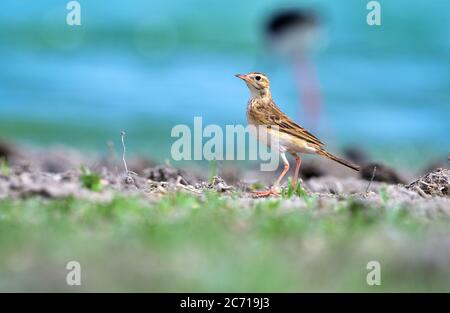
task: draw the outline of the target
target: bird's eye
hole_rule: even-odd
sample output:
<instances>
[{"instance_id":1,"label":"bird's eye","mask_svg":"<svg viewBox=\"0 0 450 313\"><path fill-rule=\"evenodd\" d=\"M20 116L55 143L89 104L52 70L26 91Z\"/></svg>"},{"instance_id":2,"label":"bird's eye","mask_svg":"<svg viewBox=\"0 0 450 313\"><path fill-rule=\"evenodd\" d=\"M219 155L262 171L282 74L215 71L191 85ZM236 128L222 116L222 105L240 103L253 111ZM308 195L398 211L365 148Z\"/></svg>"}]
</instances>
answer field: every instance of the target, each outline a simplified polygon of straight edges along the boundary
<instances>
[{"instance_id":1,"label":"bird's eye","mask_svg":"<svg viewBox=\"0 0 450 313\"><path fill-rule=\"evenodd\" d=\"M259 75L254 78L258 81L262 80L261 79L261 75L260 77Z\"/></svg>"}]
</instances>

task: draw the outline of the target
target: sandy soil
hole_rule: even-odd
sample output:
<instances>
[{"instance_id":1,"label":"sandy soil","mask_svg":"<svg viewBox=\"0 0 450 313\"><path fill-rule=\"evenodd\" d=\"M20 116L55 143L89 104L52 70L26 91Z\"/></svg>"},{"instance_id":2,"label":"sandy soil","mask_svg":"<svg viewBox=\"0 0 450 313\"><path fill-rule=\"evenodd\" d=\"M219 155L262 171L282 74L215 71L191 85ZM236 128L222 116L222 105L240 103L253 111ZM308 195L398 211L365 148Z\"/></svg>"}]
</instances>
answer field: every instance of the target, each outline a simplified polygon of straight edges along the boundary
<instances>
[{"instance_id":1,"label":"sandy soil","mask_svg":"<svg viewBox=\"0 0 450 313\"><path fill-rule=\"evenodd\" d=\"M226 196L240 197L243 206L250 206L256 201L267 201L263 199L253 199L251 194L255 182L267 183L273 177L273 173L268 175L255 170L242 171L231 168L223 168L223 178L216 176L210 183L200 171L181 170L167 165L156 165L152 162L141 158L132 158L128 161L129 173L125 173L120 161L105 160L94 155L88 155L66 148L54 148L47 150L24 149L3 144L0 151L8 162L8 169L0 173L0 198L20 198L36 196L51 198L61 198L71 196L95 200L108 200L118 193L125 195L141 195L151 200L156 200L164 194L181 190L201 196L207 190L214 190ZM353 200L358 201L364 206L406 208L417 215L434 218L443 215L450 215L450 169L438 168L423 176L412 179L406 174L397 172L381 164L366 163L361 173L355 173L344 168L331 165L325 161L315 160L304 165L304 172L309 174L301 181L309 197L294 197L285 200L285 207L310 206L313 198L315 207L324 210L332 210L343 201ZM90 168L101 176L102 191L94 192L84 187L80 180L80 168L82 164ZM377 168L374 177L373 168L375 164Z\"/></svg>"}]
</instances>

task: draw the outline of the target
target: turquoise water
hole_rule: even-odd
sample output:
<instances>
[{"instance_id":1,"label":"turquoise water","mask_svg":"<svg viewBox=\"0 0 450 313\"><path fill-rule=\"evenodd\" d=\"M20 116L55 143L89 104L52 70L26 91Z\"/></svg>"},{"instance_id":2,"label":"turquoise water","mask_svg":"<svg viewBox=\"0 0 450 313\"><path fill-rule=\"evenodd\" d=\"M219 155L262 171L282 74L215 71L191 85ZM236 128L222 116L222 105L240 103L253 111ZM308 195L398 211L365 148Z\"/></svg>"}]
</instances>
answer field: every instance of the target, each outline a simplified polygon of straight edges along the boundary
<instances>
[{"instance_id":1,"label":"turquoise water","mask_svg":"<svg viewBox=\"0 0 450 313\"><path fill-rule=\"evenodd\" d=\"M160 160L170 156L170 128L179 123L192 123L194 116L202 116L205 123L229 124L244 123L248 90L233 74L256 70L265 72L271 77L273 94L280 107L301 122L306 121L291 63L270 53L263 43L261 32L262 21L273 10L297 2L251 1L81 1L82 27L70 27L65 24L66 12L65 1L30 1L2 0L0 7L0 136L39 145L67 144L83 148L104 150L109 139L119 143L121 129L128 131L129 148ZM334 148L356 144L362 145L380 159L410 164L444 156L450 151L450 1L380 1L382 8L382 26L371 27L366 24L366 1L350 1L302 1L322 12L325 23L324 47L311 58L317 69L323 103L321 126L314 132Z\"/></svg>"}]
</instances>

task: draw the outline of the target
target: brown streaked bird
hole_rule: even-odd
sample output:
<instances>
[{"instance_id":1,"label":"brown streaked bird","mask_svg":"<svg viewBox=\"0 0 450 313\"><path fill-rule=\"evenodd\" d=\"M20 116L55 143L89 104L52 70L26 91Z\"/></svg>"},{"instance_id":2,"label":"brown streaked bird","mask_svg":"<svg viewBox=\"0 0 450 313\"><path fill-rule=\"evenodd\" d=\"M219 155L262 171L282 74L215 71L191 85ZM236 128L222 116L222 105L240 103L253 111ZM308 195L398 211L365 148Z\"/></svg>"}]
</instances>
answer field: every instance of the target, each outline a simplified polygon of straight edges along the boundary
<instances>
[{"instance_id":1,"label":"brown streaked bird","mask_svg":"<svg viewBox=\"0 0 450 313\"><path fill-rule=\"evenodd\" d=\"M289 169L289 163L286 157L286 153L291 154L296 161L296 163L293 180L293 186L295 190L301 163L301 159L298 154L302 153L311 154L317 154L328 158L354 170L359 171L360 167L333 155L325 150L324 144L312 134L296 123L280 110L273 100L270 91L270 83L268 77L262 73L257 72L253 72L248 74L236 74L235 76L243 80L247 85L250 91L251 96L247 106L247 124L257 126L264 126L269 135L276 137L277 146L284 164L284 169L274 184L268 191L260 191L253 193L257 196L261 197L280 194L277 189L281 181Z\"/></svg>"}]
</instances>

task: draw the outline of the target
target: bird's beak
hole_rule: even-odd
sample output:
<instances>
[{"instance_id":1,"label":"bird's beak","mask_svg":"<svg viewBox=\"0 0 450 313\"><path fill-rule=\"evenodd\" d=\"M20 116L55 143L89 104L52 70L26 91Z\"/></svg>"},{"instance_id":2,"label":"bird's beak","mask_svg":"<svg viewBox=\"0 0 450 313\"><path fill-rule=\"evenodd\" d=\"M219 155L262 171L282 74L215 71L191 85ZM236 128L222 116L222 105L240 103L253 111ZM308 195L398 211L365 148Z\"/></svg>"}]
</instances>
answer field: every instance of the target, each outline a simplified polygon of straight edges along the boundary
<instances>
[{"instance_id":1,"label":"bird's beak","mask_svg":"<svg viewBox=\"0 0 450 313\"><path fill-rule=\"evenodd\" d=\"M235 75L235 76L243 80L248 82L249 80L249 79L248 75L238 74Z\"/></svg>"}]
</instances>

